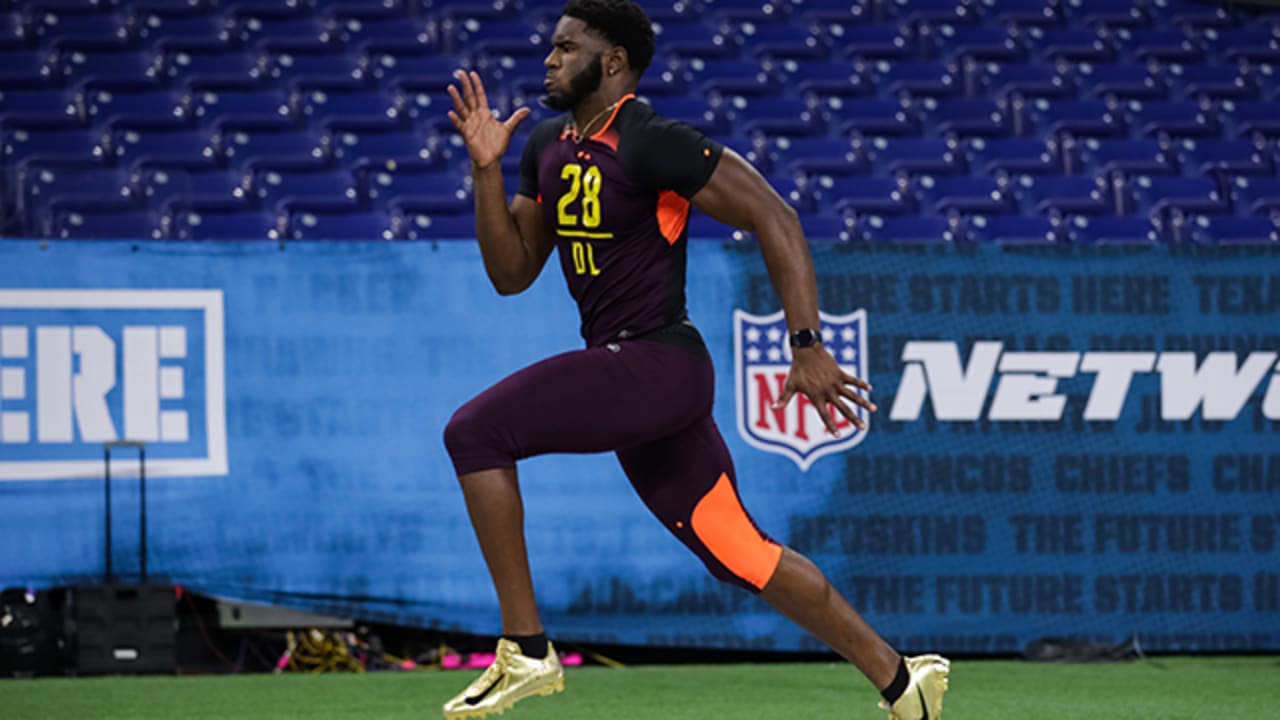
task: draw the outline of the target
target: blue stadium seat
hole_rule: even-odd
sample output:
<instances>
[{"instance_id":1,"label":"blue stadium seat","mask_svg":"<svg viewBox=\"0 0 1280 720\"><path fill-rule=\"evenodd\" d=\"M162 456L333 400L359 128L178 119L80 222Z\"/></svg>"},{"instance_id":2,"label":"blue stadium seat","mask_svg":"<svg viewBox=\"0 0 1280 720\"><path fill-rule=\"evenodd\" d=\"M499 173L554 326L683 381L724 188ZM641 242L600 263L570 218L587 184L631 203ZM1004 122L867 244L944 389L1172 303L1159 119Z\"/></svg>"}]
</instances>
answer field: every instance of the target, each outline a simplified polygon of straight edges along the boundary
<instances>
[{"instance_id":1,"label":"blue stadium seat","mask_svg":"<svg viewBox=\"0 0 1280 720\"><path fill-rule=\"evenodd\" d=\"M867 216L857 222L853 236L857 241L867 243L920 244L941 244L956 241L956 229L945 219L935 216L903 216L897 217Z\"/></svg>"},{"instance_id":2,"label":"blue stadium seat","mask_svg":"<svg viewBox=\"0 0 1280 720\"><path fill-rule=\"evenodd\" d=\"M975 87L982 89L982 93L997 99L1008 99L1016 97L1035 99L1071 98L1075 96L1075 87L1070 78L1059 66L1047 63L1035 64L1013 63L985 63L977 68L978 76L972 81Z\"/></svg>"},{"instance_id":3,"label":"blue stadium seat","mask_svg":"<svg viewBox=\"0 0 1280 720\"><path fill-rule=\"evenodd\" d=\"M848 220L843 217L828 215L801 215L800 222L805 238L811 242L843 243L853 240L853 229Z\"/></svg>"},{"instance_id":4,"label":"blue stadium seat","mask_svg":"<svg viewBox=\"0 0 1280 720\"><path fill-rule=\"evenodd\" d=\"M0 123L6 116L19 115L61 115L74 119L80 115L77 101L74 92L62 87L51 87L37 81L28 87L8 87L0 89Z\"/></svg>"},{"instance_id":5,"label":"blue stadium seat","mask_svg":"<svg viewBox=\"0 0 1280 720\"><path fill-rule=\"evenodd\" d=\"M977 0L974 5L982 19L988 22L1003 26L1010 25L1024 27L1059 25L1063 21L1058 11L1058 3L1053 0Z\"/></svg>"},{"instance_id":6,"label":"blue stadium seat","mask_svg":"<svg viewBox=\"0 0 1280 720\"><path fill-rule=\"evenodd\" d=\"M219 39L225 42L229 39L226 18L202 4L193 3L154 2L142 6L135 2L128 6L127 24L131 34L149 46L162 39L181 40Z\"/></svg>"},{"instance_id":7,"label":"blue stadium seat","mask_svg":"<svg viewBox=\"0 0 1280 720\"><path fill-rule=\"evenodd\" d=\"M1033 175L1060 174L1064 172L1064 164L1057 151L1058 147L1041 139L1019 138L1015 139L976 139L969 142L966 147L968 163L974 173L1017 175Z\"/></svg>"},{"instance_id":8,"label":"blue stadium seat","mask_svg":"<svg viewBox=\"0 0 1280 720\"><path fill-rule=\"evenodd\" d=\"M96 197L92 198L80 198L57 199L51 204L49 226L42 236L69 239L157 239L161 237L160 222L157 213L144 208L139 208L126 200Z\"/></svg>"},{"instance_id":9,"label":"blue stadium seat","mask_svg":"<svg viewBox=\"0 0 1280 720\"><path fill-rule=\"evenodd\" d=\"M1229 207L1214 180L1206 177L1137 176L1127 183L1128 190L1136 204L1133 209L1144 215L1163 217L1173 214L1215 214L1229 212Z\"/></svg>"},{"instance_id":10,"label":"blue stadium seat","mask_svg":"<svg viewBox=\"0 0 1280 720\"><path fill-rule=\"evenodd\" d=\"M1178 231L1180 239L1202 245L1220 246L1231 245L1269 245L1274 247L1280 244L1280 227L1270 218L1256 216L1244 217L1220 216L1199 216L1188 219Z\"/></svg>"},{"instance_id":11,"label":"blue stadium seat","mask_svg":"<svg viewBox=\"0 0 1280 720\"><path fill-rule=\"evenodd\" d=\"M1130 126L1135 136L1178 139L1185 138L1207 138L1218 137L1219 125L1216 115L1206 110L1194 102L1180 101L1163 101L1147 102L1131 101L1124 108Z\"/></svg>"},{"instance_id":12,"label":"blue stadium seat","mask_svg":"<svg viewBox=\"0 0 1280 720\"><path fill-rule=\"evenodd\" d=\"M137 116L185 119L187 115L181 91L165 87L148 79L144 80L89 80L81 85L76 96L80 117L90 124L98 124L119 116Z\"/></svg>"},{"instance_id":13,"label":"blue stadium seat","mask_svg":"<svg viewBox=\"0 0 1280 720\"><path fill-rule=\"evenodd\" d=\"M36 157L23 162L18 166L16 176L17 189L16 193L18 221L22 230L29 237L47 236L50 218L49 203L60 196L74 196L81 199L99 197L129 200L127 175L122 171L93 160L42 158Z\"/></svg>"},{"instance_id":14,"label":"blue stadium seat","mask_svg":"<svg viewBox=\"0 0 1280 720\"><path fill-rule=\"evenodd\" d=\"M1067 25L1074 26L1104 26L1108 28L1131 27L1144 27L1150 24L1150 19L1137 2L1114 2L1114 0L1064 0L1061 4L1061 11Z\"/></svg>"},{"instance_id":15,"label":"blue stadium seat","mask_svg":"<svg viewBox=\"0 0 1280 720\"><path fill-rule=\"evenodd\" d=\"M931 28L928 36L933 44L933 54L943 60L950 61L966 60L979 63L994 62L1021 62L1027 59L1026 49L1007 29L982 25L959 25L943 24Z\"/></svg>"},{"instance_id":16,"label":"blue stadium seat","mask_svg":"<svg viewBox=\"0 0 1280 720\"><path fill-rule=\"evenodd\" d=\"M717 58L728 59L737 56L737 48L730 36L701 22L680 22L678 23L654 23L656 50L656 57L691 59L690 58L712 59Z\"/></svg>"},{"instance_id":17,"label":"blue stadium seat","mask_svg":"<svg viewBox=\"0 0 1280 720\"><path fill-rule=\"evenodd\" d=\"M280 234L276 217L270 212L252 209L245 202L232 200L218 201L177 199L166 204L161 216L161 227L166 238L181 240L247 240L280 239Z\"/></svg>"},{"instance_id":18,"label":"blue stadium seat","mask_svg":"<svg viewBox=\"0 0 1280 720\"><path fill-rule=\"evenodd\" d=\"M1259 28L1234 28L1230 29L1206 28L1203 32L1206 48L1217 54L1219 59L1231 63L1246 62L1250 64L1280 63L1280 38L1275 31Z\"/></svg>"},{"instance_id":19,"label":"blue stadium seat","mask_svg":"<svg viewBox=\"0 0 1280 720\"><path fill-rule=\"evenodd\" d=\"M918 198L921 211L926 213L935 212L945 214L976 215L1000 215L1012 213L1017 209L998 181L992 178L960 176L938 177L923 175L913 180L912 189Z\"/></svg>"},{"instance_id":20,"label":"blue stadium seat","mask_svg":"<svg viewBox=\"0 0 1280 720\"><path fill-rule=\"evenodd\" d=\"M329 119L366 119L386 121L397 121L401 112L396 96L390 92L367 86L362 81L350 78L297 80L294 84L289 100L293 115L305 122L322 125Z\"/></svg>"},{"instance_id":21,"label":"blue stadium seat","mask_svg":"<svg viewBox=\"0 0 1280 720\"><path fill-rule=\"evenodd\" d=\"M262 81L256 55L237 51L231 48L226 41L214 39L173 39L161 38L156 44L156 65L158 78L176 81L200 77L255 79Z\"/></svg>"},{"instance_id":22,"label":"blue stadium seat","mask_svg":"<svg viewBox=\"0 0 1280 720\"><path fill-rule=\"evenodd\" d=\"M143 158L210 163L214 162L216 157L213 145L212 130L191 128L183 119L169 116L119 118L108 123L104 134L107 153L111 162L127 168Z\"/></svg>"},{"instance_id":23,"label":"blue stadium seat","mask_svg":"<svg viewBox=\"0 0 1280 720\"><path fill-rule=\"evenodd\" d=\"M463 0L459 2L441 2L437 0L409 0L409 2L419 5L421 14L436 15L446 24L460 24L470 22L487 22L517 18L519 14L519 7L517 3L506 0L496 0L489 2L482 2L474 0Z\"/></svg>"},{"instance_id":24,"label":"blue stadium seat","mask_svg":"<svg viewBox=\"0 0 1280 720\"><path fill-rule=\"evenodd\" d=\"M270 85L264 85L256 80L233 77L215 77L211 78L194 78L188 81L183 101L188 111L195 121L203 125L211 125L228 116L271 116L284 119L290 117L290 99L286 90Z\"/></svg>"},{"instance_id":25,"label":"blue stadium seat","mask_svg":"<svg viewBox=\"0 0 1280 720\"><path fill-rule=\"evenodd\" d=\"M841 214L890 216L905 215L913 212L915 207L905 181L895 177L821 177L813 182L811 191L820 212L834 212Z\"/></svg>"},{"instance_id":26,"label":"blue stadium seat","mask_svg":"<svg viewBox=\"0 0 1280 720\"><path fill-rule=\"evenodd\" d=\"M86 129L74 119L63 116L18 116L8 118L0 129L0 166L3 170L0 183L3 188L3 206L11 209L16 170L21 160L35 156L57 156L102 161L97 151L101 135L93 130Z\"/></svg>"},{"instance_id":27,"label":"blue stadium seat","mask_svg":"<svg viewBox=\"0 0 1280 720\"><path fill-rule=\"evenodd\" d=\"M1098 99L1112 103L1131 100L1165 100L1168 96L1169 90L1164 80L1151 66L1137 63L1085 63L1075 67L1078 84L1084 93Z\"/></svg>"},{"instance_id":28,"label":"blue stadium seat","mask_svg":"<svg viewBox=\"0 0 1280 720\"><path fill-rule=\"evenodd\" d=\"M860 60L870 62L882 60L891 61L905 61L917 58L919 50L916 39L909 26L889 23L867 25L855 24L827 26L828 32L839 28L839 32L830 32L827 36L827 40L840 56L850 60Z\"/></svg>"},{"instance_id":29,"label":"blue stadium seat","mask_svg":"<svg viewBox=\"0 0 1280 720\"><path fill-rule=\"evenodd\" d=\"M330 42L333 37L327 24L320 18L308 14L305 7L255 8L243 6L230 10L229 33L232 40L242 46L251 47L263 39L304 41L311 40Z\"/></svg>"},{"instance_id":30,"label":"blue stadium seat","mask_svg":"<svg viewBox=\"0 0 1280 720\"><path fill-rule=\"evenodd\" d=\"M92 3L81 0L44 0L25 3L22 8L28 29L38 43L43 43L49 38L74 36L124 39L128 36L124 17L114 12L114 6L109 3Z\"/></svg>"},{"instance_id":31,"label":"blue stadium seat","mask_svg":"<svg viewBox=\"0 0 1280 720\"><path fill-rule=\"evenodd\" d=\"M1102 101L1082 100L1055 100L1037 99L1021 105L1015 101L1013 105L1015 111L1022 110L1017 114L1019 134L1026 134L1031 127L1038 133L1061 136L1066 135L1077 137L1110 138L1121 137L1126 133L1123 117Z\"/></svg>"},{"instance_id":32,"label":"blue stadium seat","mask_svg":"<svg viewBox=\"0 0 1280 720\"><path fill-rule=\"evenodd\" d=\"M1173 153L1167 151L1164 145L1154 140L1105 140L1087 139L1077 144L1083 167L1068 167L1067 172L1080 172L1104 175L1118 173L1129 175L1148 175L1175 174L1178 169Z\"/></svg>"},{"instance_id":33,"label":"blue stadium seat","mask_svg":"<svg viewBox=\"0 0 1280 720\"><path fill-rule=\"evenodd\" d=\"M874 0L806 0L802 4L797 3L793 10L800 21L811 26L827 23L858 22L868 22L873 13Z\"/></svg>"},{"instance_id":34,"label":"blue stadium seat","mask_svg":"<svg viewBox=\"0 0 1280 720\"><path fill-rule=\"evenodd\" d=\"M978 137L1004 137L1012 134L1013 126L1005 106L995 101L986 99L952 98L937 99L925 98L919 102L920 114L925 124L926 134L963 139Z\"/></svg>"},{"instance_id":35,"label":"blue stadium seat","mask_svg":"<svg viewBox=\"0 0 1280 720\"><path fill-rule=\"evenodd\" d=\"M653 99L652 105L656 111L672 119L686 122L701 131L708 134L717 134L725 127L726 123L722 116L714 110L707 100L701 98L687 97L658 97Z\"/></svg>"},{"instance_id":36,"label":"blue stadium seat","mask_svg":"<svg viewBox=\"0 0 1280 720\"><path fill-rule=\"evenodd\" d=\"M1095 217L1083 216L1076 216L1069 219L1064 225L1067 240L1073 244L1102 245L1155 245L1161 242L1161 231L1149 217L1139 216Z\"/></svg>"},{"instance_id":37,"label":"blue stadium seat","mask_svg":"<svg viewBox=\"0 0 1280 720\"><path fill-rule=\"evenodd\" d=\"M60 77L57 71L56 56L48 52L22 48L0 48L0 88L53 86L56 79L60 83Z\"/></svg>"},{"instance_id":38,"label":"blue stadium seat","mask_svg":"<svg viewBox=\"0 0 1280 720\"><path fill-rule=\"evenodd\" d=\"M1232 179L1231 188L1233 204L1238 214L1274 215L1280 212L1280 178L1272 177L1264 178L1240 176Z\"/></svg>"},{"instance_id":39,"label":"blue stadium seat","mask_svg":"<svg viewBox=\"0 0 1280 720\"><path fill-rule=\"evenodd\" d=\"M522 20L478 23L463 23L455 26L453 33L444 33L444 48L457 52L464 48L474 56L525 58L542 58L550 51L550 37L543 34L533 25Z\"/></svg>"},{"instance_id":40,"label":"blue stadium seat","mask_svg":"<svg viewBox=\"0 0 1280 720\"><path fill-rule=\"evenodd\" d=\"M19 48L27 46L27 34L26 25L21 15L16 12L0 12L0 48Z\"/></svg>"},{"instance_id":41,"label":"blue stadium seat","mask_svg":"<svg viewBox=\"0 0 1280 720\"><path fill-rule=\"evenodd\" d=\"M1025 212L1052 215L1104 215L1115 214L1116 205L1103 178L1079 175L1046 176L1024 175L1017 177L1010 187Z\"/></svg>"},{"instance_id":42,"label":"blue stadium seat","mask_svg":"<svg viewBox=\"0 0 1280 720\"><path fill-rule=\"evenodd\" d=\"M1241 102L1227 101L1221 103L1222 117L1228 119L1236 137L1261 137L1267 140L1275 140L1280 137L1280 102Z\"/></svg>"},{"instance_id":43,"label":"blue stadium seat","mask_svg":"<svg viewBox=\"0 0 1280 720\"><path fill-rule=\"evenodd\" d=\"M1107 62L1115 59L1115 51L1096 30L1074 27L1052 28L1035 26L1026 29L1021 38L1028 48L1031 57L1043 62L1065 62L1070 63L1093 62Z\"/></svg>"},{"instance_id":44,"label":"blue stadium seat","mask_svg":"<svg viewBox=\"0 0 1280 720\"><path fill-rule=\"evenodd\" d=\"M325 76L347 79L363 79L360 56L345 53L328 42L316 40L268 40L260 43L259 63L265 77L283 87L292 80L304 76Z\"/></svg>"},{"instance_id":45,"label":"blue stadium seat","mask_svg":"<svg viewBox=\"0 0 1280 720\"><path fill-rule=\"evenodd\" d=\"M370 42L391 42L420 45L443 53L435 27L424 19L394 13L384 17L364 17L344 16L334 17L331 23L332 34L347 48L359 48Z\"/></svg>"},{"instance_id":46,"label":"blue stadium seat","mask_svg":"<svg viewBox=\"0 0 1280 720\"><path fill-rule=\"evenodd\" d=\"M707 60L696 58L680 65L690 86L705 94L748 96L770 96L776 94L778 88L776 82L759 62L736 60Z\"/></svg>"},{"instance_id":47,"label":"blue stadium seat","mask_svg":"<svg viewBox=\"0 0 1280 720\"><path fill-rule=\"evenodd\" d=\"M703 16L717 23L726 25L735 24L762 24L775 23L784 21L790 4L788 0L704 0L700 3Z\"/></svg>"},{"instance_id":48,"label":"blue stadium seat","mask_svg":"<svg viewBox=\"0 0 1280 720\"><path fill-rule=\"evenodd\" d=\"M734 41L750 55L761 59L815 61L824 60L829 56L829 50L818 34L802 26L791 24L762 24L747 23L736 26Z\"/></svg>"},{"instance_id":49,"label":"blue stadium seat","mask_svg":"<svg viewBox=\"0 0 1280 720\"><path fill-rule=\"evenodd\" d=\"M891 175L895 174L918 175L923 174L942 175L959 174L965 171L964 159L954 143L939 139L897 138L873 138L862 143L863 151L877 174Z\"/></svg>"},{"instance_id":50,"label":"blue stadium seat","mask_svg":"<svg viewBox=\"0 0 1280 720\"><path fill-rule=\"evenodd\" d=\"M420 162L405 158L380 163L368 162L358 164L354 170L359 200L376 210L386 209L398 201L410 199L440 214L461 214L471 211L472 205L464 177L457 172L441 170L436 163ZM509 194L515 192L517 188L513 186L507 188Z\"/></svg>"},{"instance_id":51,"label":"blue stadium seat","mask_svg":"<svg viewBox=\"0 0 1280 720\"><path fill-rule=\"evenodd\" d=\"M845 137L798 138L782 137L769 142L764 149L768 167L800 175L811 176L819 175L842 176L865 172L867 168L861 163L849 138Z\"/></svg>"},{"instance_id":52,"label":"blue stadium seat","mask_svg":"<svg viewBox=\"0 0 1280 720\"><path fill-rule=\"evenodd\" d=\"M1189 26L1197 28L1220 27L1230 25L1232 20L1228 11L1224 6L1214 3L1206 3L1195 0L1147 0L1150 14L1165 23L1176 26Z\"/></svg>"},{"instance_id":53,"label":"blue stadium seat","mask_svg":"<svg viewBox=\"0 0 1280 720\"><path fill-rule=\"evenodd\" d=\"M475 238L475 221L473 216L460 214L454 215L433 215L416 212L412 209L394 209L391 216L393 230L397 237L413 240L428 239L453 240L470 240Z\"/></svg>"},{"instance_id":54,"label":"blue stadium seat","mask_svg":"<svg viewBox=\"0 0 1280 720\"><path fill-rule=\"evenodd\" d=\"M725 115L730 121L735 133L748 135L761 134L772 137L782 136L795 137L817 136L823 132L824 126L820 115L803 98L767 97L739 98L735 97L725 103Z\"/></svg>"},{"instance_id":55,"label":"blue stadium seat","mask_svg":"<svg viewBox=\"0 0 1280 720\"><path fill-rule=\"evenodd\" d=\"M213 137L213 143L217 156L230 167L241 168L247 161L255 159L268 159L273 160L307 158L318 162L323 160L323 151L317 138L308 132L296 129L292 123L284 118L250 116L240 117L231 116L218 122Z\"/></svg>"},{"instance_id":56,"label":"blue stadium seat","mask_svg":"<svg viewBox=\"0 0 1280 720\"><path fill-rule=\"evenodd\" d=\"M906 102L895 100L859 99L841 101L836 105L827 104L832 108L831 121L839 134L863 137L884 137L917 135L920 131L918 116L914 108Z\"/></svg>"},{"instance_id":57,"label":"blue stadium seat","mask_svg":"<svg viewBox=\"0 0 1280 720\"><path fill-rule=\"evenodd\" d=\"M977 15L965 0L888 0L882 4L889 18L897 22L914 26L923 23L939 23L966 24L977 20Z\"/></svg>"},{"instance_id":58,"label":"blue stadium seat","mask_svg":"<svg viewBox=\"0 0 1280 720\"><path fill-rule=\"evenodd\" d=\"M147 79L155 76L152 52L136 50L128 40L121 38L64 39L60 37L54 41L54 50L59 71L67 83L74 84L90 78L135 79Z\"/></svg>"},{"instance_id":59,"label":"blue stadium seat","mask_svg":"<svg viewBox=\"0 0 1280 720\"><path fill-rule=\"evenodd\" d=\"M130 182L139 201L154 210L161 210L167 202L180 198L193 198L205 200L230 201L235 200L242 204L247 203L248 197L243 175L236 171L225 169L211 162L189 161L173 161L161 159L147 159L139 161L132 171Z\"/></svg>"},{"instance_id":60,"label":"blue stadium seat","mask_svg":"<svg viewBox=\"0 0 1280 720\"><path fill-rule=\"evenodd\" d=\"M695 209L689 215L687 231L690 240L740 240L746 237L746 232L725 224Z\"/></svg>"},{"instance_id":61,"label":"blue stadium seat","mask_svg":"<svg viewBox=\"0 0 1280 720\"><path fill-rule=\"evenodd\" d=\"M688 81L684 74L671 68L650 67L640 79L637 86L637 95L642 97L661 96L677 96L684 95L688 90ZM542 76L535 76L540 84ZM540 86L533 92L541 92Z\"/></svg>"},{"instance_id":62,"label":"blue stadium seat","mask_svg":"<svg viewBox=\"0 0 1280 720\"><path fill-rule=\"evenodd\" d=\"M381 163L394 158L415 158L415 162L423 162L442 167L442 159L429 145L426 139L416 132L390 122L379 122L356 119L344 120L339 119L326 123L321 145L326 153L339 167L349 168L363 162L370 161ZM516 151L507 154L514 156Z\"/></svg>"},{"instance_id":63,"label":"blue stadium seat","mask_svg":"<svg viewBox=\"0 0 1280 720\"><path fill-rule=\"evenodd\" d=\"M412 123L420 125L428 123L434 118L446 118L445 113L454 108L446 89L454 80L443 76L425 76L414 79L401 78L392 85L391 90L397 114ZM502 102L492 103L495 98L491 95L491 106L502 110Z\"/></svg>"},{"instance_id":64,"label":"blue stadium seat","mask_svg":"<svg viewBox=\"0 0 1280 720\"><path fill-rule=\"evenodd\" d=\"M1179 160L1186 172L1212 176L1227 175L1270 175L1273 170L1273 160L1268 149L1248 140L1184 140L1175 146Z\"/></svg>"},{"instance_id":65,"label":"blue stadium seat","mask_svg":"<svg viewBox=\"0 0 1280 720\"><path fill-rule=\"evenodd\" d=\"M1195 101L1246 100L1256 99L1258 92L1256 85L1238 67L1217 65L1193 64L1189 65L1173 64L1166 67L1166 75L1175 91L1175 96L1182 99Z\"/></svg>"},{"instance_id":66,"label":"blue stadium seat","mask_svg":"<svg viewBox=\"0 0 1280 720\"><path fill-rule=\"evenodd\" d=\"M847 62L832 61L828 62L813 61L807 62L785 60L772 64L773 71L782 77L784 86L799 94L822 98L851 98L868 95L873 92L873 88L857 66Z\"/></svg>"},{"instance_id":67,"label":"blue stadium seat","mask_svg":"<svg viewBox=\"0 0 1280 720\"><path fill-rule=\"evenodd\" d=\"M416 43L388 43L367 44L364 49L362 67L366 76L370 76L384 87L390 87L402 81L432 81L442 90L453 81L453 73L463 66L458 58L436 54Z\"/></svg>"},{"instance_id":68,"label":"blue stadium seat","mask_svg":"<svg viewBox=\"0 0 1280 720\"><path fill-rule=\"evenodd\" d=\"M962 94L963 88L957 76L957 69L940 62L898 62L881 61L866 64L866 72L883 97L903 96L914 99L924 97L944 97Z\"/></svg>"},{"instance_id":69,"label":"blue stadium seat","mask_svg":"<svg viewBox=\"0 0 1280 720\"><path fill-rule=\"evenodd\" d=\"M983 244L1014 245L1031 245L1054 244L1059 241L1057 226L1050 219L1043 217L977 215L967 219L964 226L966 240Z\"/></svg>"},{"instance_id":70,"label":"blue stadium seat","mask_svg":"<svg viewBox=\"0 0 1280 720\"><path fill-rule=\"evenodd\" d=\"M346 200L353 204L357 203L357 194L354 177L347 171L329 170L304 163L272 162L254 162L246 172L250 178L249 191L252 202L263 209L276 210L285 199L314 201L318 199L331 200Z\"/></svg>"},{"instance_id":71,"label":"blue stadium seat","mask_svg":"<svg viewBox=\"0 0 1280 720\"><path fill-rule=\"evenodd\" d=\"M1130 60L1141 63L1156 62L1162 64L1195 62L1202 56L1203 50L1185 33L1180 30L1154 29L1141 29L1131 30L1122 27L1116 33L1116 44L1125 50L1125 54Z\"/></svg>"},{"instance_id":72,"label":"blue stadium seat","mask_svg":"<svg viewBox=\"0 0 1280 720\"><path fill-rule=\"evenodd\" d=\"M355 211L342 207L306 206L289 206L285 221L285 237L290 240L394 240L391 219L385 212Z\"/></svg>"}]
</instances>

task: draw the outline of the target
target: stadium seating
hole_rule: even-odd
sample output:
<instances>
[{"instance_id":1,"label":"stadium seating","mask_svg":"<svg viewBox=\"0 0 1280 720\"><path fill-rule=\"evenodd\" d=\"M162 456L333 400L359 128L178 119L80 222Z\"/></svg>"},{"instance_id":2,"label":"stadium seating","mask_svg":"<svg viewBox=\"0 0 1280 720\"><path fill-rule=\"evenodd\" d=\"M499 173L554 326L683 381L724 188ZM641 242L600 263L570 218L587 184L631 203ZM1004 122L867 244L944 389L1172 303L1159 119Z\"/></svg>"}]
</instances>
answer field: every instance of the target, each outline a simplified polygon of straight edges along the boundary
<instances>
[{"instance_id":1,"label":"stadium seating","mask_svg":"<svg viewBox=\"0 0 1280 720\"><path fill-rule=\"evenodd\" d=\"M800 213L808 238L815 241L1135 244L1271 242L1280 211L1280 11L1182 0L697 0L651 5L658 52L637 93L661 112L711 134L749 160ZM10 236L317 239L470 237L474 231L467 156L448 119L447 87L459 66L480 71L499 114L530 104L538 119L552 116L538 105L549 37L561 0L495 0L481 4L418 0L360 2L319 0L4 0L0 7L0 232ZM502 166L510 194L531 120L523 126ZM742 236L695 213L690 233L724 240Z\"/></svg>"}]
</instances>

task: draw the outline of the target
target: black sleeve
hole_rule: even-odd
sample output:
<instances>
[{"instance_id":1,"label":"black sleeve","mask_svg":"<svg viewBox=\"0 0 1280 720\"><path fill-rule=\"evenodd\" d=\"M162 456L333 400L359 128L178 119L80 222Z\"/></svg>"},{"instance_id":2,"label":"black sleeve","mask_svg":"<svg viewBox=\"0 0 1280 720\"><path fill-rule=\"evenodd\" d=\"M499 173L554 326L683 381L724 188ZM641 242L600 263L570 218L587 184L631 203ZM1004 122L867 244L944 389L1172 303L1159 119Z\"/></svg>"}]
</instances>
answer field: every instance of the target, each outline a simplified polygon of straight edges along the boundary
<instances>
[{"instance_id":1,"label":"black sleeve","mask_svg":"<svg viewBox=\"0 0 1280 720\"><path fill-rule=\"evenodd\" d=\"M519 170L519 179L518 194L537 200L540 194L538 183L538 156L548 140L556 135L562 122L553 119L543 121L533 130L525 144L521 158Z\"/></svg>"},{"instance_id":2,"label":"black sleeve","mask_svg":"<svg viewBox=\"0 0 1280 720\"><path fill-rule=\"evenodd\" d=\"M641 185L657 191L672 190L689 200L710 180L723 151L723 145L709 138L689 124L654 115L646 122L636 128L636 137L623 139L623 149L628 157L623 160L633 170L635 178Z\"/></svg>"},{"instance_id":3,"label":"black sleeve","mask_svg":"<svg viewBox=\"0 0 1280 720\"><path fill-rule=\"evenodd\" d=\"M534 137L530 136L525 144L520 163L518 194L534 199L539 196L537 162L537 151Z\"/></svg>"}]
</instances>

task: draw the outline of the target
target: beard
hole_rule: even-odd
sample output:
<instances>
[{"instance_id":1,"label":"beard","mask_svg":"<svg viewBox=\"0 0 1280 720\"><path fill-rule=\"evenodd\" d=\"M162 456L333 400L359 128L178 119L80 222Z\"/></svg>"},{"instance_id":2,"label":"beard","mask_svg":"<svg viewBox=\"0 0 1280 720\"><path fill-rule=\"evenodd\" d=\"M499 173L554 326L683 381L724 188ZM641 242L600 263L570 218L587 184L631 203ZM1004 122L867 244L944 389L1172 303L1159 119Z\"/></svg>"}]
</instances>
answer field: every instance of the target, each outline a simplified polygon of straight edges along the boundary
<instances>
[{"instance_id":1,"label":"beard","mask_svg":"<svg viewBox=\"0 0 1280 720\"><path fill-rule=\"evenodd\" d=\"M599 89L603 78L603 71L602 54L598 53L584 68L570 79L568 91L562 93L550 92L539 99L541 104L553 110L560 111L571 110L588 97Z\"/></svg>"}]
</instances>

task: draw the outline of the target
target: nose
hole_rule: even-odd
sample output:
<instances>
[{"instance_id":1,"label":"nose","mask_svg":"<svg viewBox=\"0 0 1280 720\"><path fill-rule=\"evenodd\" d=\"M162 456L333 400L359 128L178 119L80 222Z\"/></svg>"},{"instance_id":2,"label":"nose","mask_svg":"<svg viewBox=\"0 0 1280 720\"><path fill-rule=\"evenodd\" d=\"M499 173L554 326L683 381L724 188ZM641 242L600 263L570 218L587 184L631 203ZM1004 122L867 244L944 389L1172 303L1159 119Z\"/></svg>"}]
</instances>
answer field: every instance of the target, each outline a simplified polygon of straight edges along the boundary
<instances>
[{"instance_id":1,"label":"nose","mask_svg":"<svg viewBox=\"0 0 1280 720\"><path fill-rule=\"evenodd\" d=\"M553 48L544 59L544 66L551 70L558 65L558 49Z\"/></svg>"}]
</instances>

